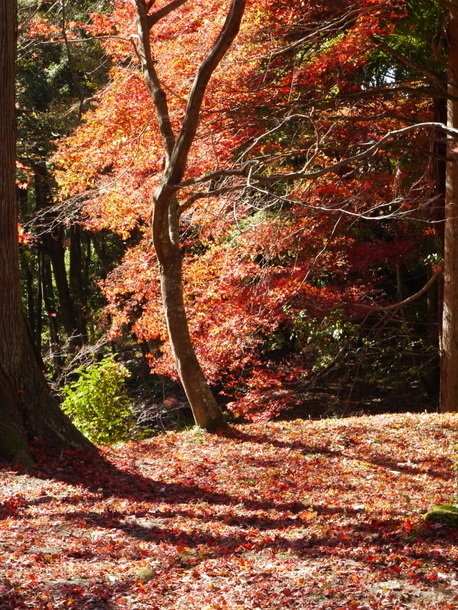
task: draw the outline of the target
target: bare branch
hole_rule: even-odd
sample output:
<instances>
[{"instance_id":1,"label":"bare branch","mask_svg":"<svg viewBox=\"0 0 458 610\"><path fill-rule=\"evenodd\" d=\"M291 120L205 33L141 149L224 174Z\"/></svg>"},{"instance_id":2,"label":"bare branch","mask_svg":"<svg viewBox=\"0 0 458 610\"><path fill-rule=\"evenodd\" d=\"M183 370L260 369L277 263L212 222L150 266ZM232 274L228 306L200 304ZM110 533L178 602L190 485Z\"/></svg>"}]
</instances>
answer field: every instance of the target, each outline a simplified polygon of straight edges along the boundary
<instances>
[{"instance_id":1,"label":"bare branch","mask_svg":"<svg viewBox=\"0 0 458 610\"><path fill-rule=\"evenodd\" d=\"M150 30L160 19L166 16L174 10L187 2L187 0L172 0L171 2L160 9L151 15L147 15L147 23ZM155 1L151 2L146 5L146 12L148 12Z\"/></svg>"},{"instance_id":2,"label":"bare branch","mask_svg":"<svg viewBox=\"0 0 458 610\"><path fill-rule=\"evenodd\" d=\"M324 34L333 34L337 31L341 31L346 27L347 27L363 14L375 10L373 9L380 10L381 6L387 2L383 2L375 6L371 6L363 8L351 8L347 11L334 19L324 23L320 22L312 23L307 27L311 32L290 44L275 51L271 55L271 57L276 57L294 50L301 46L310 40L316 42L317 32L322 38Z\"/></svg>"},{"instance_id":3,"label":"bare branch","mask_svg":"<svg viewBox=\"0 0 458 610\"><path fill-rule=\"evenodd\" d=\"M231 45L239 30L246 3L246 0L232 0L231 6L221 32L210 50L202 62L197 72L189 97L184 120L177 141L170 164L165 176L167 183L173 185L181 181L183 176L189 151L195 136L199 119L202 104L207 85L214 71Z\"/></svg>"},{"instance_id":4,"label":"bare branch","mask_svg":"<svg viewBox=\"0 0 458 610\"><path fill-rule=\"evenodd\" d=\"M246 188L246 185L238 186L240 185L232 185L234 186L224 187L205 192L199 192L195 193L190 197L182 204L180 206L180 214L181 214L192 206L194 202L200 199L218 197L222 195L230 192L234 192L242 188Z\"/></svg>"},{"instance_id":5,"label":"bare branch","mask_svg":"<svg viewBox=\"0 0 458 610\"><path fill-rule=\"evenodd\" d=\"M417 292L409 297L400 302L387 306L383 306L369 305L357 303L352 303L351 305L368 311L375 312L387 312L402 308L414 301L420 297L433 285L443 272L443 269L436 269L434 273L424 286Z\"/></svg>"},{"instance_id":6,"label":"bare branch","mask_svg":"<svg viewBox=\"0 0 458 610\"><path fill-rule=\"evenodd\" d=\"M269 191L256 186L250 183L248 178L248 183L238 185L239 190L248 189L267 197L271 197L276 203L280 202L289 205L297 205L312 210L326 212L338 213L352 217L356 219L368 220L380 222L392 219L397 219L414 215L416 210L412 209L404 210L402 199L395 199L391 201L373 205L367 212L354 211L343 206L351 200L340 202L338 204L329 206L324 205L310 204L273 193ZM430 225L436 221L427 220ZM384 212L385 208L389 211Z\"/></svg>"},{"instance_id":7,"label":"bare branch","mask_svg":"<svg viewBox=\"0 0 458 610\"><path fill-rule=\"evenodd\" d=\"M39 210L30 221L24 223L24 228L33 234L34 238L40 237L57 229L63 226L70 226L81 222L83 209L89 201L100 195L99 189L92 189L79 194L75 195L70 198Z\"/></svg>"},{"instance_id":8,"label":"bare branch","mask_svg":"<svg viewBox=\"0 0 458 610\"><path fill-rule=\"evenodd\" d=\"M254 172L256 161L247 162L239 169L216 170L205 175L183 181L176 185L176 189L183 188L229 176L250 178L250 186L256 184L272 184L281 181L312 180L334 172L343 166L366 159L385 147L393 137L405 135L416 130L430 128L441 129L446 135L458 137L458 129L450 127L443 123L437 122L422 122L391 131L375 142L362 143L360 147L367 147L363 151L345 158L328 166L309 172L310 161L299 172L279 173L264 175Z\"/></svg>"}]
</instances>

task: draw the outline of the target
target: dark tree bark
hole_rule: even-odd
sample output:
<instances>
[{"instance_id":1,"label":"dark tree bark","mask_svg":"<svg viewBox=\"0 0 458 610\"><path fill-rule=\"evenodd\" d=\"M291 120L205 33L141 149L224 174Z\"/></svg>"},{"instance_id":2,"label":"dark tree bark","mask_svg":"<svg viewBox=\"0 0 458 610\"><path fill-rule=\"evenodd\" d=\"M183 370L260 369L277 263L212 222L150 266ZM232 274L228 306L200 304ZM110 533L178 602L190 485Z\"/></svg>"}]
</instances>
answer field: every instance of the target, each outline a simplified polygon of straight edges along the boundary
<instances>
[{"instance_id":1,"label":"dark tree bark","mask_svg":"<svg viewBox=\"0 0 458 610\"><path fill-rule=\"evenodd\" d=\"M458 155L457 151L458 143L458 138L454 136L448 136L446 179L444 245L444 271L442 332L441 341L441 377L440 408L442 412L458 412ZM458 5L450 1L449 8L448 48L449 46L447 121L448 127L458 129Z\"/></svg>"},{"instance_id":2,"label":"dark tree bark","mask_svg":"<svg viewBox=\"0 0 458 610\"><path fill-rule=\"evenodd\" d=\"M446 146L443 136L443 129L437 128L432 131L429 148L430 158L427 168L427 181L429 185L429 191L430 203L427 208L427 217L432 223L436 238L430 246L429 254L438 255L443 259L445 197L446 183ZM425 389L428 394L436 398L440 397L440 351L441 321L443 305L443 276L427 292L427 305L428 321L427 338L435 353L429 366L425 379ZM446 124L447 118L446 98L439 98L433 101L434 118L437 123Z\"/></svg>"},{"instance_id":3,"label":"dark tree bark","mask_svg":"<svg viewBox=\"0 0 458 610\"><path fill-rule=\"evenodd\" d=\"M19 265L19 250L17 236L17 210L15 176L16 138L15 103L16 10L16 0L0 0L0 183L0 404L0 456L10 461L29 465L32 461L29 445L30 439L36 439L51 445L95 449L90 442L77 431L52 398L41 367L40 359L28 330L22 310Z\"/></svg>"},{"instance_id":4,"label":"dark tree bark","mask_svg":"<svg viewBox=\"0 0 458 610\"><path fill-rule=\"evenodd\" d=\"M38 282L38 291L34 280L37 275L37 270L32 269L33 266L23 250L20 253L21 256L20 265L24 279L23 282L24 283L27 306L27 320L34 339L34 342L38 350L41 351L41 291ZM39 303L37 292L39 293L40 301Z\"/></svg>"},{"instance_id":5,"label":"dark tree bark","mask_svg":"<svg viewBox=\"0 0 458 610\"><path fill-rule=\"evenodd\" d=\"M39 253L39 266L40 292L48 318L49 342L49 350L52 358L57 377L62 372L64 365L64 360L62 350L61 342L59 338L59 327L57 319L56 308L52 285L52 276L51 265L49 260L41 250Z\"/></svg>"},{"instance_id":6,"label":"dark tree bark","mask_svg":"<svg viewBox=\"0 0 458 610\"><path fill-rule=\"evenodd\" d=\"M154 103L164 148L166 162L162 180L154 196L154 207L152 224L153 242L159 265L163 306L170 340L179 376L193 412L196 424L210 431L227 426L225 420L211 392L199 363L190 336L184 305L181 266L182 260L179 243L179 220L181 209L175 193L176 187L184 177L189 151L195 137L203 99L209 80L238 33L242 16L245 8L246 0L232 0L225 23L217 39L199 67L189 97L186 111L179 134L176 138L171 125L166 94L157 75L150 47L150 30L160 19L186 2L186 0L174 0L150 15L144 0L134 0L137 16L139 46L138 51L144 76Z\"/></svg>"},{"instance_id":7,"label":"dark tree bark","mask_svg":"<svg viewBox=\"0 0 458 610\"><path fill-rule=\"evenodd\" d=\"M87 304L86 292L85 287L88 281L87 274L83 272L87 270L87 265L83 264L82 241L82 230L80 226L75 225L70 228L70 286L76 308L75 314L78 332L82 345L87 341L87 328L86 324ZM87 251L90 252L91 242L87 238Z\"/></svg>"},{"instance_id":8,"label":"dark tree bark","mask_svg":"<svg viewBox=\"0 0 458 610\"><path fill-rule=\"evenodd\" d=\"M65 260L65 249L63 243L64 234L62 226L53 227L54 216L46 214L43 219L44 230L42 234L38 250L50 258L59 303L58 314L71 347L75 348L82 344L82 333L77 323L74 305L69 285ZM35 198L36 212L42 212L52 205L52 197L49 174L44 163L32 162L32 167L34 174ZM52 282L48 287L48 294L52 289Z\"/></svg>"}]
</instances>

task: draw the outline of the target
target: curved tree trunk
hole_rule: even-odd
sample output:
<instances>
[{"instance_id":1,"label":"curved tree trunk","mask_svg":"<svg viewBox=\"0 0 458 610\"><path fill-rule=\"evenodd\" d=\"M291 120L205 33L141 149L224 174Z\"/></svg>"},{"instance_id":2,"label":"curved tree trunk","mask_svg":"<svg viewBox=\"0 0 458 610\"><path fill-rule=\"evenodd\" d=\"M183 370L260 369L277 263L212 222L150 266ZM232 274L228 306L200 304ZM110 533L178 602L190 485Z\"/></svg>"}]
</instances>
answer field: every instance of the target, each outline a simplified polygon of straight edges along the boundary
<instances>
[{"instance_id":1,"label":"curved tree trunk","mask_svg":"<svg viewBox=\"0 0 458 610\"><path fill-rule=\"evenodd\" d=\"M184 4L187 0L172 0L156 11L148 14L154 3L143 0L133 0L137 16L138 38L138 53L144 77L154 103L165 155L165 168L162 180L154 196L154 206L152 226L154 247L158 258L163 305L170 340L180 379L188 398L197 424L210 431L227 426L225 419L212 394L199 363L190 337L183 299L182 262L179 244L179 217L182 210L176 196L176 187L182 180L186 169L189 152L196 134L203 99L209 80L238 33L247 0L232 0L222 30L197 70L189 96L186 110L178 136L175 137L169 112L167 97L157 73L151 50L150 31L161 19Z\"/></svg>"},{"instance_id":2,"label":"curved tree trunk","mask_svg":"<svg viewBox=\"0 0 458 610\"><path fill-rule=\"evenodd\" d=\"M153 217L153 241L159 264L162 301L170 341L179 377L191 407L196 424L201 427L211 432L227 427L226 421L210 389L198 360L191 340L184 303L182 283L182 255L180 251L178 237L178 205L172 194L169 203L170 207L168 216L164 217L159 213L155 213ZM176 227L175 236L171 238L169 229L171 225Z\"/></svg>"},{"instance_id":3,"label":"curved tree trunk","mask_svg":"<svg viewBox=\"0 0 458 610\"><path fill-rule=\"evenodd\" d=\"M28 330L22 310L19 265L19 251L17 235L17 212L15 174L16 141L15 106L16 0L0 0L0 158L0 379L0 456L8 460L28 464L32 462L28 442L33 439L57 446L68 446L90 449L94 446L81 435L61 411L51 395L42 370L40 359Z\"/></svg>"}]
</instances>

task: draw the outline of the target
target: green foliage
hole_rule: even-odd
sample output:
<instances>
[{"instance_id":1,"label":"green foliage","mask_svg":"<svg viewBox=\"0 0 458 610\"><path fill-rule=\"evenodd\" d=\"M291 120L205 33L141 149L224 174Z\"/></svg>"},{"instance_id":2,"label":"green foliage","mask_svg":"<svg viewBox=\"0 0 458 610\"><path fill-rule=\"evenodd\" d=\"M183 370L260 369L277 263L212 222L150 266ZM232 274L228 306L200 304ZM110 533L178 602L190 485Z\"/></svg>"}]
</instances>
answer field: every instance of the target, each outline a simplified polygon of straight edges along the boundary
<instances>
[{"instance_id":1,"label":"green foliage","mask_svg":"<svg viewBox=\"0 0 458 610\"><path fill-rule=\"evenodd\" d=\"M341 311L337 310L320 320L309 315L306 309L293 313L287 305L282 309L288 320L288 328L269 335L263 343L262 351L266 354L286 348L296 352L301 352L305 350L312 355L316 361L315 368L319 369L328 365L346 344L355 331L355 325L345 320Z\"/></svg>"},{"instance_id":2,"label":"green foliage","mask_svg":"<svg viewBox=\"0 0 458 610\"><path fill-rule=\"evenodd\" d=\"M381 42L385 44L372 53L365 69L370 72L375 84L381 85L394 80L398 81L423 74L425 69L437 75L444 76L447 64L445 39L447 16L446 5L442 2L434 0L407 0L405 6L407 13L406 17L400 21L394 31Z\"/></svg>"},{"instance_id":3,"label":"green foliage","mask_svg":"<svg viewBox=\"0 0 458 610\"><path fill-rule=\"evenodd\" d=\"M313 370L318 370L328 366L346 346L349 340L353 335L355 331L355 327L352 323L345 320L341 312L338 310L324 317L321 321L311 318L307 319L304 315L305 312L301 312L294 318L293 333L296 342L302 342L306 340L308 348L312 350L315 356Z\"/></svg>"},{"instance_id":4,"label":"green foliage","mask_svg":"<svg viewBox=\"0 0 458 610\"><path fill-rule=\"evenodd\" d=\"M458 527L458 506L454 504L440 504L442 505L435 506L423 516L425 520L443 524L449 527Z\"/></svg>"},{"instance_id":5,"label":"green foliage","mask_svg":"<svg viewBox=\"0 0 458 610\"><path fill-rule=\"evenodd\" d=\"M125 380L131 373L121 364L115 361L114 356L110 356L103 359L100 363L96 363L86 367L80 367L75 371L79 376L77 380L62 388L65 398L62 405L62 410L71 417L76 427L92 441L102 444L109 444L127 440L132 435L135 422L131 406L131 402L125 388Z\"/></svg>"}]
</instances>

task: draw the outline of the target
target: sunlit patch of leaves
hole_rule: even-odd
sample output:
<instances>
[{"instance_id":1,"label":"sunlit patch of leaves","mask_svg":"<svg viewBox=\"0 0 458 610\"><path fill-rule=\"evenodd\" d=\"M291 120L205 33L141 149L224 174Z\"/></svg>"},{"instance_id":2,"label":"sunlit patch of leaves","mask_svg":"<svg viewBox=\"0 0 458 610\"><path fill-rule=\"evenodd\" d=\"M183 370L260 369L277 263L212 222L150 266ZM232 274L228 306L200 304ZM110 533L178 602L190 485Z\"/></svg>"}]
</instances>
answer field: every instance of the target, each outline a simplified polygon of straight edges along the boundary
<instances>
[{"instance_id":1,"label":"sunlit patch of leaves","mask_svg":"<svg viewBox=\"0 0 458 610\"><path fill-rule=\"evenodd\" d=\"M61 608L177 609L328 608L416 608L451 609L457 607L458 532L445 526L424 522L422 515L430 505L453 500L456 490L453 463L458 420L455 415L390 415L335 420L264 423L233 427L227 435L215 436L190 430L114 447L102 447L100 456L71 453L52 454L36 448L37 465L32 473L22 473L5 466L0 470L0 607L6 610L20 608L50 609Z\"/></svg>"}]
</instances>

